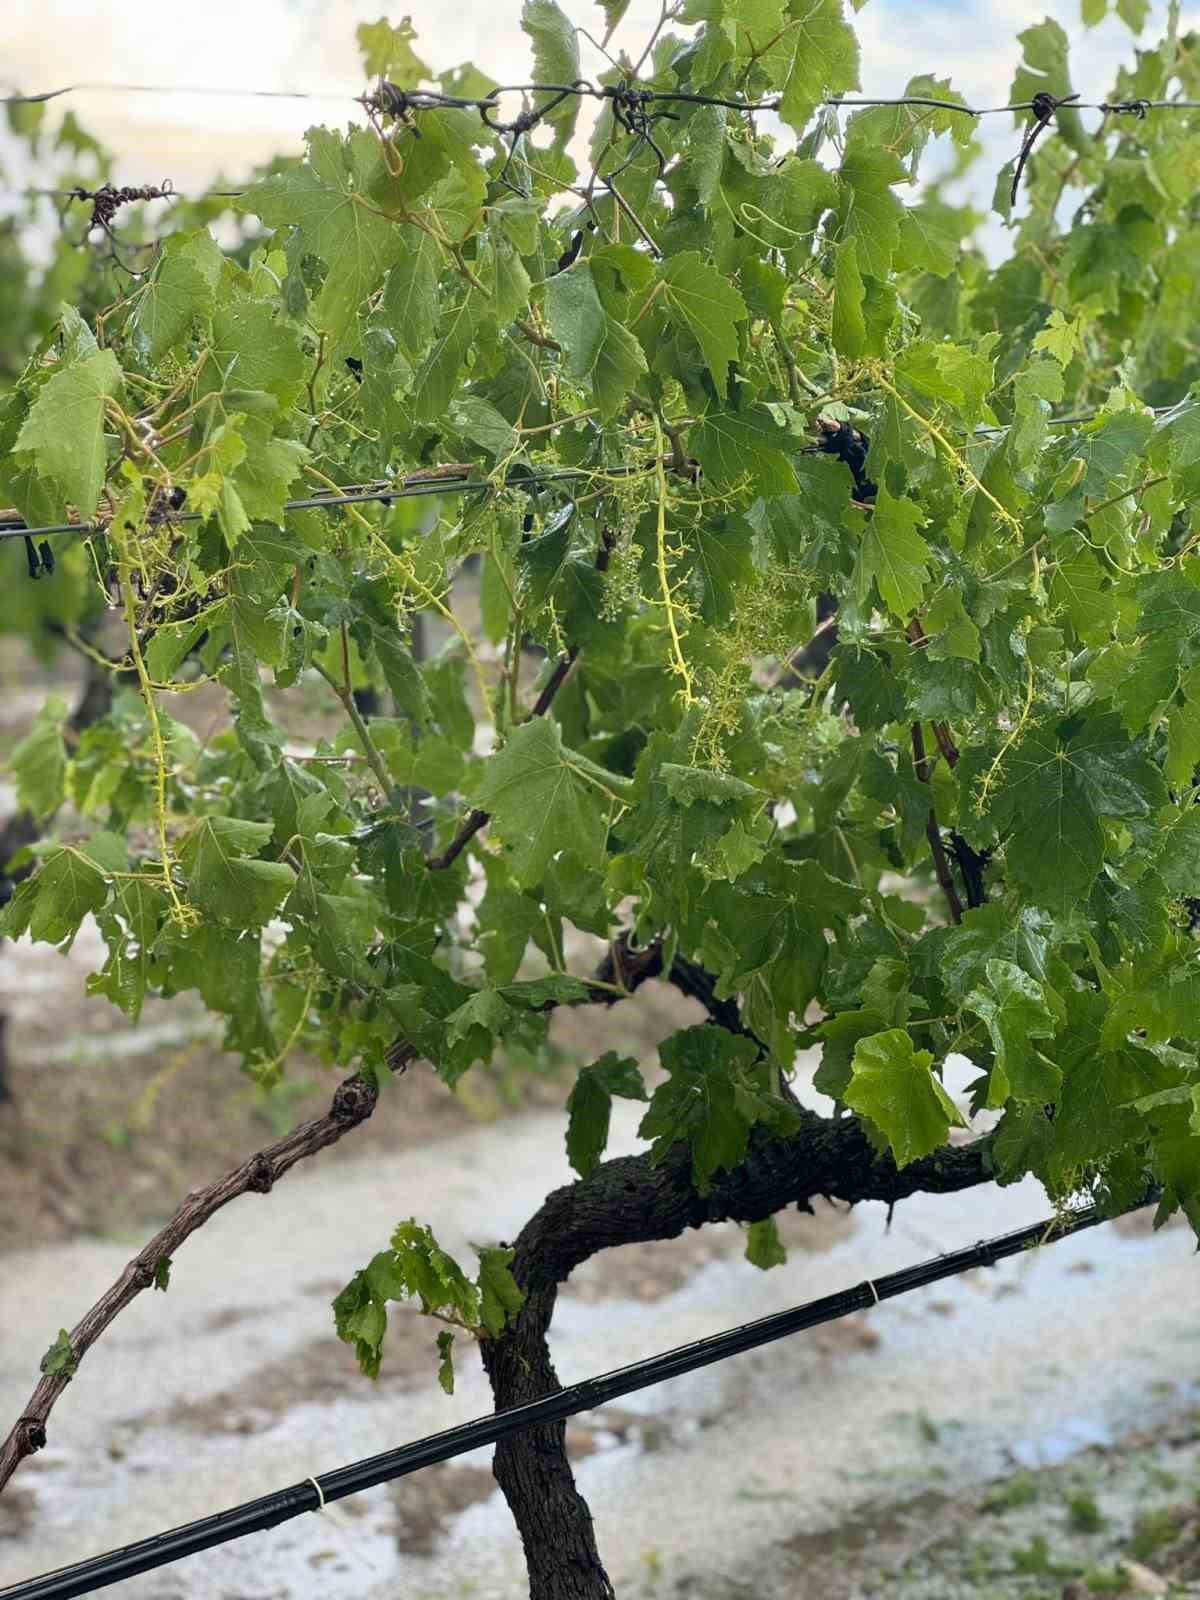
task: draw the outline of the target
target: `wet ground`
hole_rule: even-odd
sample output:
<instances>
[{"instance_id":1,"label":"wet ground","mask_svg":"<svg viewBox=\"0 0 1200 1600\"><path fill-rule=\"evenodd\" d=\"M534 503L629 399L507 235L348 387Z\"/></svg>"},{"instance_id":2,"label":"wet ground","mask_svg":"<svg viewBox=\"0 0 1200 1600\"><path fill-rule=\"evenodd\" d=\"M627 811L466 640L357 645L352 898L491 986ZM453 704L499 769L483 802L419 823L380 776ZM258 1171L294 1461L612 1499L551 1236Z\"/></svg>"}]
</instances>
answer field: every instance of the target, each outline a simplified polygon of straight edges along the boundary
<instances>
[{"instance_id":1,"label":"wet ground","mask_svg":"<svg viewBox=\"0 0 1200 1600\"><path fill-rule=\"evenodd\" d=\"M792 1596L1052 1594L1129 1542L1138 1516L1179 1511L1200 1488L1200 1336L1194 1242L1185 1230L1124 1225L1095 1231L642 1393L572 1425L571 1451L621 1595ZM0 1499L0 1581L13 1582L486 1412L489 1396L476 1360L465 1358L453 1398L434 1385L434 1326L397 1312L379 1385L370 1386L332 1335L328 1299L406 1215L434 1216L444 1245L467 1256L470 1242L510 1236L549 1186L567 1176L558 1115L537 1112L441 1138L421 1149L295 1172L268 1200L239 1200L180 1251L169 1292L137 1301L93 1351L53 1415L50 1446L19 1472L15 1500ZM742 1261L736 1227L591 1262L560 1304L553 1343L560 1376L573 1380L1042 1216L1045 1200L1034 1186L909 1202L886 1229L882 1207L786 1219L789 1264L765 1275ZM513 1527L481 1453L123 1585L128 1596L293 1596L518 1597L526 1591ZM6 1255L0 1292L0 1416L18 1413L46 1344L121 1268L130 1246L92 1239ZM1099 1525L1075 1528L1069 1505L1088 1493ZM489 1175L502 1137L508 1178L498 1194ZM631 1145L635 1112L616 1126L617 1147Z\"/></svg>"},{"instance_id":2,"label":"wet ground","mask_svg":"<svg viewBox=\"0 0 1200 1600\"><path fill-rule=\"evenodd\" d=\"M1128 1593L1200 1594L1200 1311L1194 1241L1183 1227L1152 1235L1142 1220L1097 1230L642 1393L570 1424L571 1454L618 1592L629 1600L984 1600ZM369 1385L333 1333L329 1300L409 1214L433 1222L444 1245L469 1261L471 1245L510 1236L566 1171L561 1108L574 1062L595 1054L594 1019L561 1011L553 1021L563 1069L531 1080L475 1071L453 1098L421 1068L409 1072L366 1127L263 1198L239 1199L180 1251L167 1295L143 1295L95 1348L52 1416L50 1443L0 1497L0 1584L13 1583L486 1412L491 1397L473 1354L464 1352L453 1398L436 1388L435 1327L400 1309L393 1317L381 1382ZM296 1062L284 1095L264 1103L215 1047L211 1021L184 999L149 1008L138 1030L82 990L100 950L87 926L68 958L26 945L0 946L15 1104L0 1108L0 1424L20 1414L46 1346L102 1291L182 1194L328 1103L332 1080L317 1062ZM569 1382L1047 1215L1046 1197L1032 1184L947 1198L917 1197L887 1221L881 1206L782 1218L789 1263L764 1275L740 1259L745 1236L731 1226L599 1257L584 1266L561 1298L553 1340L559 1374ZM121 1586L113 1593L156 1600L517 1600L527 1592L518 1543L483 1451ZM656 1041L694 1015L657 983L605 1016L605 1043L652 1063ZM617 1107L613 1149L632 1148L638 1108Z\"/></svg>"}]
</instances>

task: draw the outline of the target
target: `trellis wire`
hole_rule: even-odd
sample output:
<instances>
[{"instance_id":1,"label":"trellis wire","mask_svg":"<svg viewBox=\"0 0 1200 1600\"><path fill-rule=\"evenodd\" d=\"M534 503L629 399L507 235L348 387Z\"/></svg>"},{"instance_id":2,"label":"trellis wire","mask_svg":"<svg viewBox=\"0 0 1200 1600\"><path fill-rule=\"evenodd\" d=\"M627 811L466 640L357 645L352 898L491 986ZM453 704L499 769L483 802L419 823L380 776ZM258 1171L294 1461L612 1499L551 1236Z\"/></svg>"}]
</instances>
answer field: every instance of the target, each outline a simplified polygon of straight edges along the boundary
<instances>
[{"instance_id":1,"label":"trellis wire","mask_svg":"<svg viewBox=\"0 0 1200 1600\"><path fill-rule=\"evenodd\" d=\"M29 95L15 94L0 98L0 105L40 104L65 95L84 92L247 97L308 100L321 99L371 101L377 109L389 110L394 106L411 111L441 109L495 110L502 95L520 93L616 100L635 96L647 104L655 102L715 106L745 112L778 112L783 104L783 95L756 102L684 91L641 88L624 83L598 86L583 78L572 83L522 83L499 86L483 97L464 97L427 89L404 90L388 83L373 95L356 95L346 90L329 91L273 90L259 88L84 82ZM972 117L1037 110L1036 99L976 108L961 102L925 96L870 97L831 96L818 103L824 108L917 107L940 109ZM1139 115L1152 110L1200 109L1200 101L1175 99L1083 102L1071 99L1072 109Z\"/></svg>"},{"instance_id":2,"label":"trellis wire","mask_svg":"<svg viewBox=\"0 0 1200 1600\"><path fill-rule=\"evenodd\" d=\"M286 501L283 507L284 512L332 508L364 503L383 502L447 494L488 492L502 488L515 489L532 488L563 481L633 475L651 469L653 462L630 465L599 466L588 468L565 468L542 473L510 474L502 485L493 480L448 477L425 479L396 486L383 484L336 495L319 495ZM65 523L32 528L19 519L0 523L0 541L72 533L86 537L104 535L108 528L108 523ZM184 523L204 520L208 513L165 511L153 519L156 524Z\"/></svg>"},{"instance_id":3,"label":"trellis wire","mask_svg":"<svg viewBox=\"0 0 1200 1600\"><path fill-rule=\"evenodd\" d=\"M878 1303L1088 1229L1110 1218L1091 1206L1004 1234L763 1318L569 1386L525 1404L485 1416L291 1486L211 1516L1 1590L0 1600L69 1600L255 1532L262 1531L346 1497L501 1440L532 1427L554 1423L680 1375L872 1307ZM1131 1211L1156 1198L1148 1194Z\"/></svg>"},{"instance_id":4,"label":"trellis wire","mask_svg":"<svg viewBox=\"0 0 1200 1600\"><path fill-rule=\"evenodd\" d=\"M381 77L375 90L354 97L343 91L307 91L127 84L83 83L29 95L9 95L0 104L39 104L75 92L191 94L298 99L354 99L383 138L376 116L387 115L418 133L413 113L447 109L475 110L488 131L509 138L508 153L496 181L519 194L523 193L507 176L522 139L544 122L565 99L589 97L609 103L615 125L633 140L633 152L614 170L597 177L657 255L653 240L615 187L615 181L646 148L656 157L661 181L669 160L656 139L653 124L675 113L650 109L657 105L694 105L718 107L746 113L781 111L785 96L756 101L684 91L641 87L636 80L598 86L583 77L568 83L523 83L497 86L484 96L462 96L424 88L405 89ZM1010 201L1014 206L1023 174L1038 137L1051 127L1059 108L1096 109L1107 115L1131 114L1143 121L1151 110L1190 110L1200 106L1198 101L1145 99L1082 102L1078 92L1058 97L1044 90L1025 101L981 108L933 96L908 95L896 97L832 96L817 103L822 107L919 107L972 117L1029 111L1034 114L1013 164ZM121 258L121 245L111 225L116 209L136 199L171 199L169 182L118 191L107 183L96 191L26 191L93 203L93 213L85 237L98 225L108 235L115 260L133 278L144 276ZM549 96L506 122L491 119L505 94ZM211 191L211 198L238 198L239 191Z\"/></svg>"},{"instance_id":5,"label":"trellis wire","mask_svg":"<svg viewBox=\"0 0 1200 1600\"><path fill-rule=\"evenodd\" d=\"M491 490L533 488L564 481L634 475L652 468L654 462L580 468L565 468L539 473L510 474L502 486L494 480L446 477L395 486L380 485L335 495L318 495L284 502L284 512L314 509L328 509L364 503L390 503L396 500L459 493L479 493ZM84 537L104 536L109 524L102 522L30 526L18 518L0 522L0 541L22 538L32 539L71 533ZM1097 411L1046 419L1049 427L1083 425L1103 414ZM203 520L206 513L166 511L154 519L157 523L182 523ZM972 436L981 442L1007 430L1011 424L976 427ZM1151 415L1159 419L1176 413L1187 400L1167 407L1148 408ZM822 454L820 445L802 448L801 454Z\"/></svg>"}]
</instances>

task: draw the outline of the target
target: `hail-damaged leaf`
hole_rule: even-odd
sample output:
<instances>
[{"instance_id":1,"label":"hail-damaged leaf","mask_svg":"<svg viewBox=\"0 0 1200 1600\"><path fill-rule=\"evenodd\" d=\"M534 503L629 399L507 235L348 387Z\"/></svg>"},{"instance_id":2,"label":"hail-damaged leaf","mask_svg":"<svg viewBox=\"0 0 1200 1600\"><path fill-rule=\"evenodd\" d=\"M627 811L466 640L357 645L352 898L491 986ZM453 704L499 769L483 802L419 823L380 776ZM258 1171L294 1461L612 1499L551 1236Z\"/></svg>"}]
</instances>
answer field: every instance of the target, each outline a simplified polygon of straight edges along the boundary
<instances>
[{"instance_id":1,"label":"hail-damaged leaf","mask_svg":"<svg viewBox=\"0 0 1200 1600\"><path fill-rule=\"evenodd\" d=\"M645 356L635 337L603 308L589 264L578 262L574 268L555 274L546 285L546 306L552 332L564 351L564 366L570 378L590 384L602 420L607 421L614 415L646 369Z\"/></svg>"},{"instance_id":2,"label":"hail-damaged leaf","mask_svg":"<svg viewBox=\"0 0 1200 1600\"><path fill-rule=\"evenodd\" d=\"M138 292L129 318L135 345L153 363L184 340L197 319L209 319L214 309L222 259L218 245L206 229L191 233L175 234L164 240L153 275Z\"/></svg>"},{"instance_id":3,"label":"hail-damaged leaf","mask_svg":"<svg viewBox=\"0 0 1200 1600\"><path fill-rule=\"evenodd\" d=\"M520 25L533 44L533 79L542 84L571 85L581 78L581 70L577 33L574 25L554 0L525 0ZM546 114L546 120L555 130L556 144L560 148L566 144L574 130L580 103L578 95L568 95Z\"/></svg>"},{"instance_id":4,"label":"hail-damaged leaf","mask_svg":"<svg viewBox=\"0 0 1200 1600\"><path fill-rule=\"evenodd\" d=\"M745 321L748 314L742 295L715 266L705 261L698 251L686 251L672 257L660 268L658 280L642 307L643 312L656 299L666 307L670 318L688 331L702 351L714 385L721 398L726 399L729 364L737 358L739 346L737 324Z\"/></svg>"},{"instance_id":5,"label":"hail-damaged leaf","mask_svg":"<svg viewBox=\"0 0 1200 1600\"><path fill-rule=\"evenodd\" d=\"M262 860L251 854L266 845L273 831L271 823L208 816L197 823L180 845L180 859L187 874L191 899L202 913L225 925L258 927L267 922L290 891L296 876L287 862Z\"/></svg>"},{"instance_id":6,"label":"hail-damaged leaf","mask_svg":"<svg viewBox=\"0 0 1200 1600\"><path fill-rule=\"evenodd\" d=\"M401 226L383 213L372 192L387 177L378 139L363 129L344 138L322 127L309 129L307 163L264 178L247 190L238 203L240 210L259 216L270 228L297 228L304 249L323 259L328 271L310 312L314 325L336 339L344 337L366 296L378 287L403 250Z\"/></svg>"},{"instance_id":7,"label":"hail-damaged leaf","mask_svg":"<svg viewBox=\"0 0 1200 1600\"><path fill-rule=\"evenodd\" d=\"M845 20L842 0L793 0L790 6L791 20L787 35L790 54L790 64L784 85L780 114L791 127L800 132L824 97L859 88L859 52L854 33Z\"/></svg>"},{"instance_id":8,"label":"hail-damaged leaf","mask_svg":"<svg viewBox=\"0 0 1200 1600\"><path fill-rule=\"evenodd\" d=\"M107 452L104 435L104 401L120 396L124 377L111 350L99 350L56 371L37 397L17 436L14 449L32 455L39 477L49 480L86 521L95 512L105 480Z\"/></svg>"},{"instance_id":9,"label":"hail-damaged leaf","mask_svg":"<svg viewBox=\"0 0 1200 1600\"><path fill-rule=\"evenodd\" d=\"M586 1177L598 1164L607 1145L613 1096L645 1101L648 1097L637 1063L630 1058L618 1056L615 1051L608 1051L596 1061L580 1070L567 1101L568 1123L566 1138L567 1156L573 1169L582 1177Z\"/></svg>"},{"instance_id":10,"label":"hail-damaged leaf","mask_svg":"<svg viewBox=\"0 0 1200 1600\"><path fill-rule=\"evenodd\" d=\"M519 887L535 885L557 852L572 848L594 867L604 854L608 815L612 804L593 774L563 742L557 723L548 718L538 718L515 730L501 750L487 760L478 789L477 802L492 815L492 828L506 846L510 869Z\"/></svg>"},{"instance_id":11,"label":"hail-damaged leaf","mask_svg":"<svg viewBox=\"0 0 1200 1600\"><path fill-rule=\"evenodd\" d=\"M108 884L104 875L80 850L63 847L50 853L35 876L20 885L3 914L4 936L15 938L27 931L33 939L69 949L85 916L99 912L108 896Z\"/></svg>"}]
</instances>

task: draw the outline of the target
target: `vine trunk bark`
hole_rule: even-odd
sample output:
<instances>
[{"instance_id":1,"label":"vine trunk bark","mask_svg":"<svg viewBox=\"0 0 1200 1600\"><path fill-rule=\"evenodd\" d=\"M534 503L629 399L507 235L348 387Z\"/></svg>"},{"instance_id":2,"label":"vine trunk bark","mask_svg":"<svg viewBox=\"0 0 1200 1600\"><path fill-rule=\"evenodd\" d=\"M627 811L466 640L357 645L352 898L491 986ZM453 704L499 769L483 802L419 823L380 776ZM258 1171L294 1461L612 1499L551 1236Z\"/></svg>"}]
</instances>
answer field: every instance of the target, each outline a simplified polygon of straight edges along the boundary
<instances>
[{"instance_id":1,"label":"vine trunk bark","mask_svg":"<svg viewBox=\"0 0 1200 1600\"><path fill-rule=\"evenodd\" d=\"M492 1469L513 1514L521 1536L529 1579L531 1600L613 1600L614 1590L599 1556L590 1509L575 1484L565 1446L565 1421L531 1430L498 1443ZM552 1363L545 1335L553 1313L558 1286L550 1282L529 1293L521 1315L522 1337L484 1341L483 1362L492 1385L497 1411L521 1404L561 1388Z\"/></svg>"},{"instance_id":2,"label":"vine trunk bark","mask_svg":"<svg viewBox=\"0 0 1200 1600\"><path fill-rule=\"evenodd\" d=\"M829 1120L805 1110L799 1133L786 1139L756 1129L745 1161L701 1196L693 1185L690 1148L676 1145L657 1166L645 1154L602 1162L588 1177L551 1193L516 1239L512 1272L527 1296L519 1315L500 1337L482 1340L482 1356L498 1412L561 1389L546 1342L559 1286L577 1266L602 1249L677 1236L687 1229L723 1220L756 1221L794 1204L807 1210L819 1195L855 1203L870 1199L892 1203L919 1191L949 1193L991 1180L988 1139L941 1150L902 1169L875 1149L854 1117ZM528 1568L531 1600L611 1600L614 1591L599 1554L590 1510L576 1487L565 1447L565 1423L524 1431L497 1445L493 1469L520 1532Z\"/></svg>"}]
</instances>

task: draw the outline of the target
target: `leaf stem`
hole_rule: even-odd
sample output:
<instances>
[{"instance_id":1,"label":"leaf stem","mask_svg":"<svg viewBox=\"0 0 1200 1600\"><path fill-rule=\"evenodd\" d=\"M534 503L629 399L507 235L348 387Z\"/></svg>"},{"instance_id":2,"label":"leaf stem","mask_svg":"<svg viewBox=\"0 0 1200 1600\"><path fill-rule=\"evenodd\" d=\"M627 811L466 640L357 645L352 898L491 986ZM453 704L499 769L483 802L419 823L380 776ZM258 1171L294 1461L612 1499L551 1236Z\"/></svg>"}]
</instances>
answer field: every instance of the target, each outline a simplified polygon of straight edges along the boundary
<instances>
[{"instance_id":1,"label":"leaf stem","mask_svg":"<svg viewBox=\"0 0 1200 1600\"><path fill-rule=\"evenodd\" d=\"M381 785L385 797L390 796L394 785L381 755L371 736L366 723L354 702L352 690L349 685L348 672L346 685L341 684L315 656L311 664L334 691L351 721L367 761ZM343 622L343 636L345 632L345 626Z\"/></svg>"}]
</instances>

